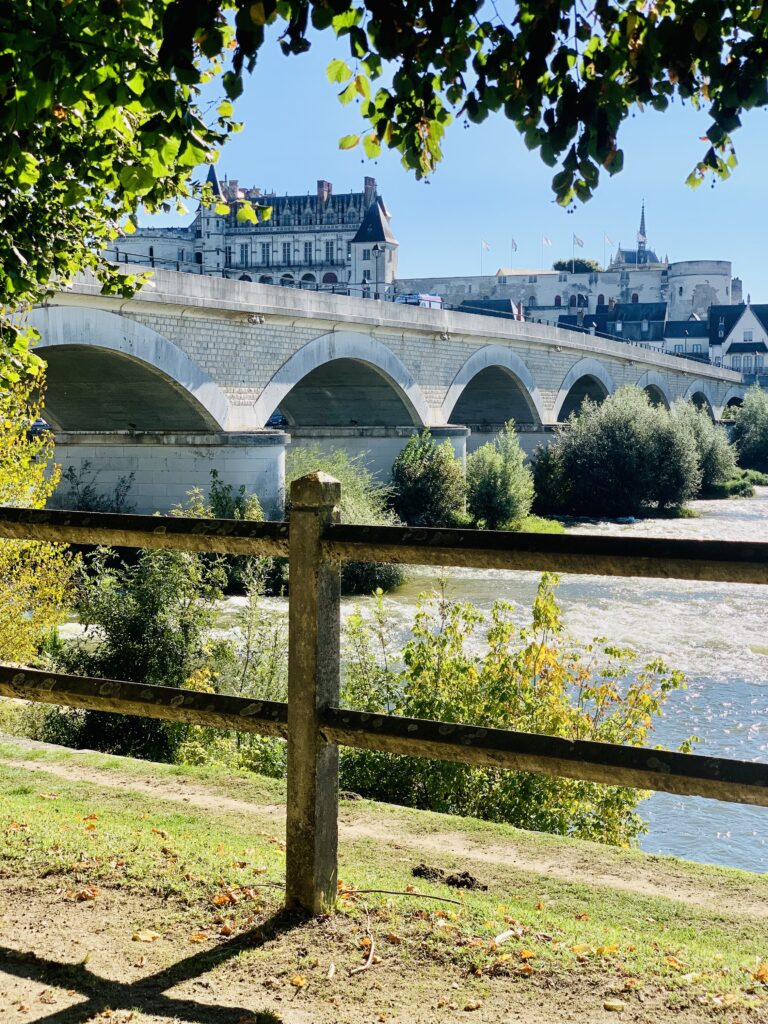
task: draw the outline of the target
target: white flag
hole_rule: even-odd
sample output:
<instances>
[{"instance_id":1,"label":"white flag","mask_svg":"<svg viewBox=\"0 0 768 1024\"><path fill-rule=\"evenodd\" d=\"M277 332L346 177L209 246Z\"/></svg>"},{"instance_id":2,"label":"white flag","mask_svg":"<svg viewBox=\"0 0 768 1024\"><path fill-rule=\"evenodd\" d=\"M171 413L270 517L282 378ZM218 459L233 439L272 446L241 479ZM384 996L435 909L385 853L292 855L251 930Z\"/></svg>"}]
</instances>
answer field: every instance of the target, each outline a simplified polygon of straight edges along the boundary
<instances>
[{"instance_id":1,"label":"white flag","mask_svg":"<svg viewBox=\"0 0 768 1024\"><path fill-rule=\"evenodd\" d=\"M481 243L483 251L490 251L491 247L489 243L488 242L483 240Z\"/></svg>"},{"instance_id":2,"label":"white flag","mask_svg":"<svg viewBox=\"0 0 768 1024\"><path fill-rule=\"evenodd\" d=\"M614 245L615 243L605 232L604 234L604 241L609 245Z\"/></svg>"},{"instance_id":3,"label":"white flag","mask_svg":"<svg viewBox=\"0 0 768 1024\"><path fill-rule=\"evenodd\" d=\"M518 251L518 246L516 240L513 238L511 241L511 248L514 252Z\"/></svg>"},{"instance_id":4,"label":"white flag","mask_svg":"<svg viewBox=\"0 0 768 1024\"><path fill-rule=\"evenodd\" d=\"M543 236L542 240L542 244L545 246L550 247L552 246L552 241L547 236Z\"/></svg>"},{"instance_id":5,"label":"white flag","mask_svg":"<svg viewBox=\"0 0 768 1024\"><path fill-rule=\"evenodd\" d=\"M575 245L584 248L584 241L574 234L573 235L573 241Z\"/></svg>"}]
</instances>

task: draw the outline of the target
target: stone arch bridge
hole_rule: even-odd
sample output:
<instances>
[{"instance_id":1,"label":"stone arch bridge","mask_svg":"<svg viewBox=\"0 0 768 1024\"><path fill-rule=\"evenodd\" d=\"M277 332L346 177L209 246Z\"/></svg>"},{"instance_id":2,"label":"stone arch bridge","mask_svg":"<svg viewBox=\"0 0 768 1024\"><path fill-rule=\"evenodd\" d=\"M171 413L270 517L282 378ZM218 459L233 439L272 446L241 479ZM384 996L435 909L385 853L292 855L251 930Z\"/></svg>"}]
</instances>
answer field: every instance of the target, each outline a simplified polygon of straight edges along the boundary
<instances>
[{"instance_id":1,"label":"stone arch bridge","mask_svg":"<svg viewBox=\"0 0 768 1024\"><path fill-rule=\"evenodd\" d=\"M460 455L489 439L507 419L515 419L524 447L530 451L588 397L599 401L624 384L640 385L657 404L689 397L719 420L728 404L740 402L744 390L740 374L635 346L543 325L157 270L148 285L132 300L101 296L96 281L84 278L29 315L42 340L37 350L49 364L46 416L57 434L57 457L65 467L89 462L98 475L97 490L110 491L120 477L135 474L130 499L141 513L168 509L196 485L208 488L210 469L215 467L224 481L256 491L269 511L280 505L286 445L318 444L364 454L373 471L384 477L410 434L428 426L437 438L448 438Z\"/></svg>"}]
</instances>

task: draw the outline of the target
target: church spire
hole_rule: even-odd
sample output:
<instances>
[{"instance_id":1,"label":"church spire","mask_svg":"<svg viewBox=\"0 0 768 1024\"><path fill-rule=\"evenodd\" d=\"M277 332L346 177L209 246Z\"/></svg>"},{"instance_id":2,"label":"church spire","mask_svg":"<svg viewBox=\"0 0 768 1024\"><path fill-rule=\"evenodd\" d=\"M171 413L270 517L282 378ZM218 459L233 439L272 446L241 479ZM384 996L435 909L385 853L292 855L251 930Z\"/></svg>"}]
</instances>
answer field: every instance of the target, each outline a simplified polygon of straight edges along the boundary
<instances>
[{"instance_id":1,"label":"church spire","mask_svg":"<svg viewBox=\"0 0 768 1024\"><path fill-rule=\"evenodd\" d=\"M647 240L645 218L645 211L644 200L642 201L640 227L638 234L638 248L645 249Z\"/></svg>"}]
</instances>

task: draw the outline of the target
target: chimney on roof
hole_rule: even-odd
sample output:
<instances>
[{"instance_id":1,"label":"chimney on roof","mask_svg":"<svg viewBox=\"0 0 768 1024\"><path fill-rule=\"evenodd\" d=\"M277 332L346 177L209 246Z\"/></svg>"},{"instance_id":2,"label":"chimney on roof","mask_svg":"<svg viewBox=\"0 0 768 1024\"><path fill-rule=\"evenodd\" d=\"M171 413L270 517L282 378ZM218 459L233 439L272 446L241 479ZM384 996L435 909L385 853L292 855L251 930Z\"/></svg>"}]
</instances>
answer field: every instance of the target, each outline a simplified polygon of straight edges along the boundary
<instances>
[{"instance_id":1,"label":"chimney on roof","mask_svg":"<svg viewBox=\"0 0 768 1024\"><path fill-rule=\"evenodd\" d=\"M364 204L366 208L372 204L376 197L377 186L376 181L373 177L365 176L364 181L364 189L363 193L364 199Z\"/></svg>"},{"instance_id":2,"label":"chimney on roof","mask_svg":"<svg viewBox=\"0 0 768 1024\"><path fill-rule=\"evenodd\" d=\"M327 202L332 194L332 183L326 180L318 179L317 182L317 197L319 201L323 203Z\"/></svg>"}]
</instances>

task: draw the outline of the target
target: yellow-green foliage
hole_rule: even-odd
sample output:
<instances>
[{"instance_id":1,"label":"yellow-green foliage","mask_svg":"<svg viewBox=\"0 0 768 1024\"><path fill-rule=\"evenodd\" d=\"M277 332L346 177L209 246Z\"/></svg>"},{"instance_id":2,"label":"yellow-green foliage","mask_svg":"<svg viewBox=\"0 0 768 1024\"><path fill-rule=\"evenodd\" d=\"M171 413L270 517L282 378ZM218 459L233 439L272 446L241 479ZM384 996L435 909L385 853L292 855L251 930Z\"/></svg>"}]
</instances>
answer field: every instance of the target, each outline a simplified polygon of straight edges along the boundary
<instances>
[{"instance_id":1,"label":"yellow-green foliage","mask_svg":"<svg viewBox=\"0 0 768 1024\"><path fill-rule=\"evenodd\" d=\"M543 576L536 598L530 626L516 626L511 605L499 600L487 618L472 605L448 601L444 594L423 596L401 662L393 656L383 605L378 606L372 624L358 616L347 623L345 703L361 709L578 739L637 745L648 744L654 717L660 714L669 693L683 683L682 676L656 660L635 673L633 652L597 641L581 647L567 636L554 594L555 577ZM368 752L344 752L343 786L382 800L507 822L522 827L628 846L645 828L634 808L644 794L634 790L573 780Z\"/></svg>"},{"instance_id":2,"label":"yellow-green foliage","mask_svg":"<svg viewBox=\"0 0 768 1024\"><path fill-rule=\"evenodd\" d=\"M65 546L32 542L0 541L0 660L22 662L34 660L42 638L62 617L72 576L73 560ZM0 389L0 506L43 507L58 482L59 466L50 466L53 453L53 435L49 432L31 433L30 429L41 412L40 381L30 375Z\"/></svg>"}]
</instances>

